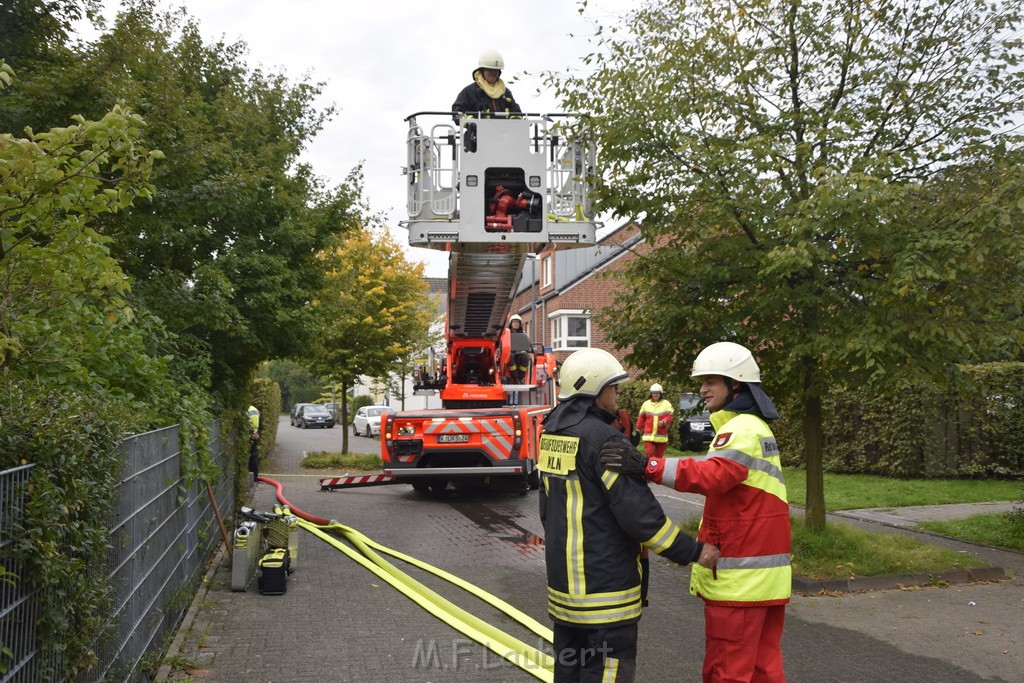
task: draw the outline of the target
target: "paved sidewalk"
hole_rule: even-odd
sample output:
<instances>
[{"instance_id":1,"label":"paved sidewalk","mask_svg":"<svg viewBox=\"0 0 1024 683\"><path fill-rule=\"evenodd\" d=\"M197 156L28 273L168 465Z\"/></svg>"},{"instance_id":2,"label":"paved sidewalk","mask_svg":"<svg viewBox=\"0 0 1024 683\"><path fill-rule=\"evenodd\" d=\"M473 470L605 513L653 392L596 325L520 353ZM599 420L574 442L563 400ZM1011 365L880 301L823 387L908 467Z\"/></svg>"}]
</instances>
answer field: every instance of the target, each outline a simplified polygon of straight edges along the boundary
<instances>
[{"instance_id":1,"label":"paved sidewalk","mask_svg":"<svg viewBox=\"0 0 1024 683\"><path fill-rule=\"evenodd\" d=\"M924 521L947 521L985 514L999 514L1011 512L1021 503L1007 502L982 502L980 503L970 503L924 506L912 506L893 508L879 508L847 510L833 513L834 516L854 519L905 528L911 528Z\"/></svg>"}]
</instances>

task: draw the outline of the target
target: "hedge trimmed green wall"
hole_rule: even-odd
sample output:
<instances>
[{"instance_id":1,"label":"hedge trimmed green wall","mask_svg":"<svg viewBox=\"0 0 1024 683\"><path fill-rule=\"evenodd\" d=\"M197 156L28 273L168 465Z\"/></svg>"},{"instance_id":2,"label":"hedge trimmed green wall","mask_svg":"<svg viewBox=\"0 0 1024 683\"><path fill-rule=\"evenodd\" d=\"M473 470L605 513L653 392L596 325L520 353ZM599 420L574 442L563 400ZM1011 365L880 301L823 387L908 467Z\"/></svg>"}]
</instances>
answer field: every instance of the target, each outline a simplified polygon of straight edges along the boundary
<instances>
[{"instance_id":1,"label":"hedge trimmed green wall","mask_svg":"<svg viewBox=\"0 0 1024 683\"><path fill-rule=\"evenodd\" d=\"M964 477L1024 475L1024 432L1021 428L1021 410L1024 406L1024 363L1003 362L961 367L961 374L946 387L930 386L895 396L872 395L866 390L834 392L824 398L825 471L841 473L865 473L902 477ZM803 457L798 408L787 406L783 412L783 419L773 427L781 445L784 465L803 466Z\"/></svg>"}]
</instances>

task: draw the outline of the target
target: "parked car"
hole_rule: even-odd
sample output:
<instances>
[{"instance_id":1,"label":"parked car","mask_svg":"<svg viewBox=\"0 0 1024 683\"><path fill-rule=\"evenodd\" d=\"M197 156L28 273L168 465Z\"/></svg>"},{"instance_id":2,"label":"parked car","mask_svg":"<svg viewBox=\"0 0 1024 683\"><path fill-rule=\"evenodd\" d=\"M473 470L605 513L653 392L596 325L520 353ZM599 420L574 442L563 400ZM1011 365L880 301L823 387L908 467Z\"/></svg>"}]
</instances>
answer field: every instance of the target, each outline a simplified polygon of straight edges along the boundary
<instances>
[{"instance_id":1,"label":"parked car","mask_svg":"<svg viewBox=\"0 0 1024 683\"><path fill-rule=\"evenodd\" d=\"M390 411L390 406L384 406L374 405L372 406L365 406L358 409L353 419L353 430L355 434L370 437L380 435L380 427L381 417L383 413Z\"/></svg>"},{"instance_id":2,"label":"parked car","mask_svg":"<svg viewBox=\"0 0 1024 683\"><path fill-rule=\"evenodd\" d=\"M302 407L297 418L297 426L301 428L319 427L332 428L336 425L334 418L324 406L319 404L310 404Z\"/></svg>"},{"instance_id":3,"label":"parked car","mask_svg":"<svg viewBox=\"0 0 1024 683\"><path fill-rule=\"evenodd\" d=\"M311 403L296 403L292 408L290 414L290 422L291 426L297 426L299 414L304 406L315 405Z\"/></svg>"},{"instance_id":4,"label":"parked car","mask_svg":"<svg viewBox=\"0 0 1024 683\"><path fill-rule=\"evenodd\" d=\"M714 438L714 429L710 422L710 415L707 411L702 398L697 394L687 394L682 395L679 404L679 431L681 447L683 451L705 451Z\"/></svg>"}]
</instances>

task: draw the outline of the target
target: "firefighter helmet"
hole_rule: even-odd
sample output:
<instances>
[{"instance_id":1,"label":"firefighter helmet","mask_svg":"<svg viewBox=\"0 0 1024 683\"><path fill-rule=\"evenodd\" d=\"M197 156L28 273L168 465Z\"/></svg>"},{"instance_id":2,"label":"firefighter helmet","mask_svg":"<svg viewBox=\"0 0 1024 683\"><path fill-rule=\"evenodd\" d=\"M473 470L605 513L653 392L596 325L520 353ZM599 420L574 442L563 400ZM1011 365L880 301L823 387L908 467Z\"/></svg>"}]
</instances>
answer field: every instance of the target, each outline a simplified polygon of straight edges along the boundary
<instances>
[{"instance_id":1,"label":"firefighter helmet","mask_svg":"<svg viewBox=\"0 0 1024 683\"><path fill-rule=\"evenodd\" d=\"M499 72L503 70L504 64L502 56L496 50L486 50L480 54L478 61L478 69L490 69L499 71Z\"/></svg>"},{"instance_id":2,"label":"firefighter helmet","mask_svg":"<svg viewBox=\"0 0 1024 683\"><path fill-rule=\"evenodd\" d=\"M659 393L659 394L663 393L663 386L659 383L653 383L650 388L649 393Z\"/></svg>"},{"instance_id":3,"label":"firefighter helmet","mask_svg":"<svg viewBox=\"0 0 1024 683\"><path fill-rule=\"evenodd\" d=\"M609 352L596 348L588 348L576 351L566 358L561 367L559 377L559 400L564 400L580 396L595 397L607 386L620 384L630 377L616 358Z\"/></svg>"},{"instance_id":4,"label":"firefighter helmet","mask_svg":"<svg viewBox=\"0 0 1024 683\"><path fill-rule=\"evenodd\" d=\"M509 321L510 325L512 321L518 321L522 326L522 317L517 314L515 314L510 317Z\"/></svg>"},{"instance_id":5,"label":"firefighter helmet","mask_svg":"<svg viewBox=\"0 0 1024 683\"><path fill-rule=\"evenodd\" d=\"M718 342L707 347L699 353L693 364L691 377L698 377L712 375L724 376L742 382L760 382L759 368L750 351L741 345L731 342Z\"/></svg>"}]
</instances>

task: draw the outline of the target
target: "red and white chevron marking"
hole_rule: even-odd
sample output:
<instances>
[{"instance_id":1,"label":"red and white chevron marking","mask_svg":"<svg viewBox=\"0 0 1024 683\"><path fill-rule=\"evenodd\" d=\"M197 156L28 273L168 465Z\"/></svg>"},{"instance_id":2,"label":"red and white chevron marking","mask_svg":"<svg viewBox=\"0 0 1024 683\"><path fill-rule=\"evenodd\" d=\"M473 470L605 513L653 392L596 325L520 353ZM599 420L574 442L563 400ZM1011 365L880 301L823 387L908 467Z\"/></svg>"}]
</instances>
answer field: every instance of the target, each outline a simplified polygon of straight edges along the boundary
<instances>
[{"instance_id":1,"label":"red and white chevron marking","mask_svg":"<svg viewBox=\"0 0 1024 683\"><path fill-rule=\"evenodd\" d=\"M396 483L395 478L387 475L379 474L373 475L365 475L319 479L321 490L331 490L341 488L350 488L380 485Z\"/></svg>"}]
</instances>

